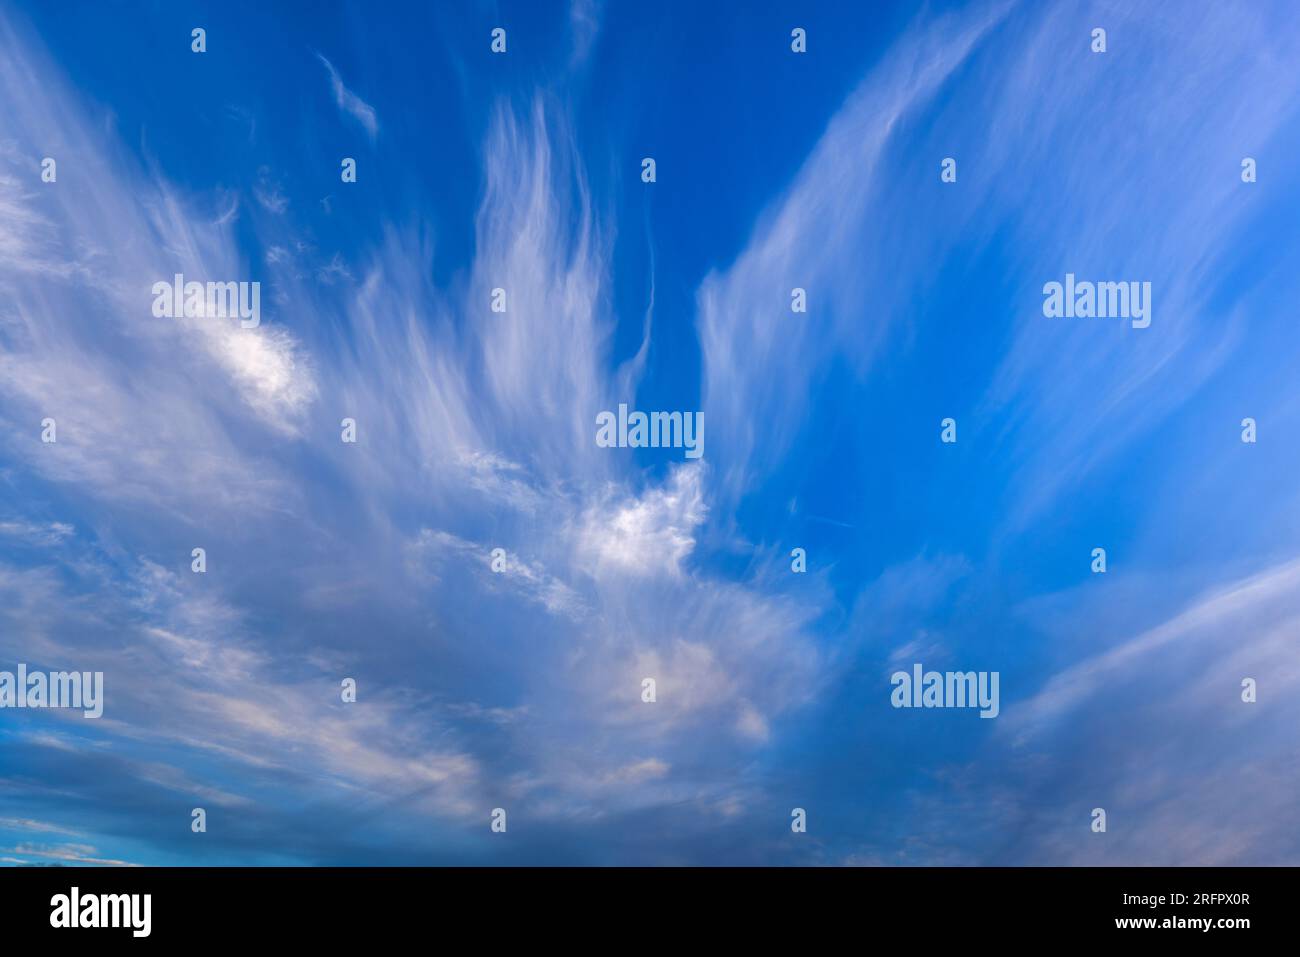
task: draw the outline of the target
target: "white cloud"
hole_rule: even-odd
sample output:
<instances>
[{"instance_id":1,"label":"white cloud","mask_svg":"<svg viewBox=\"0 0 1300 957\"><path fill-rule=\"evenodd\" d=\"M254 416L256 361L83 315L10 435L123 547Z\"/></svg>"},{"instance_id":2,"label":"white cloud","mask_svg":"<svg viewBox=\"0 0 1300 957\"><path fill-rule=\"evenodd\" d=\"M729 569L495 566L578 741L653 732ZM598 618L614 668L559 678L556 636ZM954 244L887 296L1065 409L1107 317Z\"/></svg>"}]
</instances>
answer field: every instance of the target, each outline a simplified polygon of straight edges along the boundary
<instances>
[{"instance_id":1,"label":"white cloud","mask_svg":"<svg viewBox=\"0 0 1300 957\"><path fill-rule=\"evenodd\" d=\"M12 537L42 546L49 547L60 544L76 532L74 527L66 523L54 522L41 524L23 521L0 521L0 536Z\"/></svg>"},{"instance_id":2,"label":"white cloud","mask_svg":"<svg viewBox=\"0 0 1300 957\"><path fill-rule=\"evenodd\" d=\"M1240 658L1254 669L1267 669L1271 695L1300 683L1300 663L1279 667L1278 662L1295 661L1287 652L1287 638L1275 625L1300 621L1300 559L1295 559L1215 590L1175 617L1128 640L1107 651L1084 660L1053 676L1033 698L1008 710L1001 728L1022 738L1043 731L1057 719L1114 690L1112 686L1129 683L1147 673L1155 680L1168 668L1159 660L1177 645L1180 664L1196 664L1200 656L1208 655L1228 678L1247 672L1228 668L1224 659ZM1183 694L1178 698L1186 704L1210 701L1204 694L1190 697Z\"/></svg>"},{"instance_id":3,"label":"white cloud","mask_svg":"<svg viewBox=\"0 0 1300 957\"><path fill-rule=\"evenodd\" d=\"M703 494L703 465L674 466L665 485L649 487L637 498L605 497L590 505L583 517L578 537L579 557L593 574L602 575L612 571L635 575L680 574L683 563L695 546L694 532L707 517Z\"/></svg>"},{"instance_id":4,"label":"white cloud","mask_svg":"<svg viewBox=\"0 0 1300 957\"><path fill-rule=\"evenodd\" d=\"M210 508L247 507L294 495L277 470L250 464L246 450L249 433L298 434L317 387L303 344L290 330L266 319L258 329L241 329L235 320L154 318L152 284L180 272L190 279L251 281L232 233L231 217L214 226L207 202L186 202L169 185L123 160L111 133L91 123L37 50L0 27L0 95L15 149L0 154L5 179L17 182L36 144L47 143L62 156L77 158L78 177L37 188L1 190L8 213L0 221L21 227L12 235L0 224L0 281L5 285L7 306L0 329L0 414L14 443L47 416L58 422L59 442L19 456L37 472L60 481L80 484L90 498L147 500L197 516Z\"/></svg>"},{"instance_id":5,"label":"white cloud","mask_svg":"<svg viewBox=\"0 0 1300 957\"><path fill-rule=\"evenodd\" d=\"M32 85L4 45L4 106L25 142L54 134L82 138L72 152L94 168L90 197L52 192L41 249L13 248L67 281L38 288L26 268L9 270L16 320L0 328L0 413L10 426L56 416L60 442L38 449L35 435L16 459L55 482L76 483L85 505L101 504L103 542L75 557L76 588L48 569L0 570L0 651L70 659L112 675L112 704L97 724L136 781L238 802L271 782L361 803L401 798L431 817L476 816L507 783L534 780L561 817L588 796L616 807L699 799L726 810L742 807L741 786L678 770L677 754L710 747L759 746L777 733L776 718L809 699L820 662L807 631L818 609L689 569L709 509L705 468L673 464L663 480L646 482L631 457L594 446L594 413L634 396L650 333L620 372L609 352L608 239L590 208L576 146L564 119L539 102L522 117L504 103L494 112L484 150L487 189L477 218L474 264L451 289L434 285L429 230L391 228L355 266L358 282L322 290L283 217L256 217L266 264L277 267L276 293L296 325L265 321L258 329L150 316L150 283L182 271L187 278L240 277L246 268L230 228L156 180L110 162L116 144L93 138L57 84ZM470 649L498 657L501 673L450 703L429 690ZM339 703L339 676L356 671L358 640L381 676L362 684L363 708ZM185 572L192 529L225 544L206 577ZM651 718L637 710L641 669L659 670L668 703ZM604 748L575 756L554 726L571 724L604 738ZM340 634L359 604L384 623L373 635ZM374 120L324 59L343 110ZM344 414L358 419L358 445L342 447L335 425ZM487 568L490 546L507 546L511 571L496 577ZM188 758L184 777L159 756L180 747ZM35 745L87 752L87 742L49 738ZM506 288L508 312L490 312L488 290ZM457 609L471 608L473 629L458 632ZM285 212L269 182L262 201ZM64 242L64 228L85 237L87 246ZM478 668L445 680L482 681Z\"/></svg>"},{"instance_id":6,"label":"white cloud","mask_svg":"<svg viewBox=\"0 0 1300 957\"><path fill-rule=\"evenodd\" d=\"M65 844L57 845L24 843L10 848L0 848L0 853L18 854L26 858L33 857L75 866L98 866L129 867L138 866L125 860L101 858L94 856L98 851L94 846L82 844Z\"/></svg>"},{"instance_id":7,"label":"white cloud","mask_svg":"<svg viewBox=\"0 0 1300 957\"><path fill-rule=\"evenodd\" d=\"M896 125L930 100L1004 15L1005 6L970 17L947 17L906 35L865 78L834 117L788 190L755 225L749 244L726 270L709 274L698 290L698 329L703 352L705 411L714 437L711 451L725 497L732 500L783 456L804 420L809 387L833 355L847 359L861 371L875 355L900 310L893 308L894 283L885 252L893 243L877 218L893 187L877 173ZM809 291L809 314L790 314L791 290L797 286Z\"/></svg>"},{"instance_id":8,"label":"white cloud","mask_svg":"<svg viewBox=\"0 0 1300 957\"><path fill-rule=\"evenodd\" d=\"M377 115L373 108L345 86L337 70L326 57L318 53L318 57L329 73L331 88L338 108L355 119L366 131L372 141L376 138L378 127Z\"/></svg>"}]
</instances>

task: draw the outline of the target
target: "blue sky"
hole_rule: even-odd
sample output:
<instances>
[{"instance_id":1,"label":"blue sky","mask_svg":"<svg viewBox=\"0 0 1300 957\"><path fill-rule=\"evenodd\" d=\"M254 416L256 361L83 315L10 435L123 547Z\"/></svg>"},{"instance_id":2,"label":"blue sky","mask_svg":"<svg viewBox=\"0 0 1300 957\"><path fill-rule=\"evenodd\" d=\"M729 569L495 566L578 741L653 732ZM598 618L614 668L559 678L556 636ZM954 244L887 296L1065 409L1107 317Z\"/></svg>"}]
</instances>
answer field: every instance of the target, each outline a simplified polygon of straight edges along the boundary
<instances>
[{"instance_id":1,"label":"blue sky","mask_svg":"<svg viewBox=\"0 0 1300 957\"><path fill-rule=\"evenodd\" d=\"M0 16L0 668L104 671L104 717L59 710L0 710L0 861L6 863L277 864L1294 864L1300 861L1300 517L1296 348L1300 10L1283 3L852 3L575 3L339 4L2 4ZM913 665L1000 673L1001 714L890 707L890 674ZM262 325L152 316L153 282L186 278L261 282ZM595 415L623 401L634 409L702 411L706 453L596 446ZM1152 323L1044 317L1042 286L1065 277L1152 283ZM790 312L791 288L807 289L808 313ZM357 159L357 183L340 182L341 158ZM356 418L358 442L340 442L341 418ZM507 29L507 53L490 52L492 28ZM507 313L489 310L492 288L507 289ZM207 53L190 51L191 28L207 30ZM807 54L790 51L792 28L807 30ZM1092 808L1107 809L1107 833L1090 831ZM957 420L957 443L940 443L943 418ZM207 833L191 833L192 808L207 810ZM641 158L656 158L657 182L641 182ZM1258 442L1241 442L1242 418L1258 421ZM1241 701L1242 678L1258 680L1258 702ZM1091 573L1093 548L1107 549L1107 573ZM790 831L794 807L807 810L808 833ZM42 158L57 159L57 182L41 182ZM940 181L943 158L957 159L957 182Z\"/></svg>"}]
</instances>

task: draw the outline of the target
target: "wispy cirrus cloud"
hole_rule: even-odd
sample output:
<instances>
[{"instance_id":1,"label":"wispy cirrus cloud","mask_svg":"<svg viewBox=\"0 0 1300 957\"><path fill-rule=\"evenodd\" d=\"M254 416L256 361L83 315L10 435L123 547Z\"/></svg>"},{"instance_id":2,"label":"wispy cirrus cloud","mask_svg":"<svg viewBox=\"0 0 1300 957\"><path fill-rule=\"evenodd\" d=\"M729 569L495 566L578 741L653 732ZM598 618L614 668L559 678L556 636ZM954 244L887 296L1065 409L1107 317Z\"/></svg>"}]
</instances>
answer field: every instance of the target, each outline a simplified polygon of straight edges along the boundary
<instances>
[{"instance_id":1,"label":"wispy cirrus cloud","mask_svg":"<svg viewBox=\"0 0 1300 957\"><path fill-rule=\"evenodd\" d=\"M122 867L137 866L125 860L107 859L94 856L98 850L94 846L82 844L67 844L57 845L24 843L12 847L0 848L0 853L18 855L22 856L11 859L13 863L28 863L25 859L32 858L77 866L105 866Z\"/></svg>"},{"instance_id":2,"label":"wispy cirrus cloud","mask_svg":"<svg viewBox=\"0 0 1300 957\"><path fill-rule=\"evenodd\" d=\"M366 844L379 815L456 830L512 798L523 814L562 821L694 798L735 809L762 789L713 780L708 753L763 746L777 717L810 695L817 658L805 630L816 611L688 568L695 534L707 513L705 473L697 466L647 480L629 459L594 446L595 413L635 394L637 378L612 366L606 293L610 251L591 206L567 109L539 97L521 110L501 100L483 140L485 186L467 281L442 288L431 281L428 231L391 227L358 255L335 259L338 282L327 286L297 263L313 253L295 232L293 206L261 200L271 215L248 222L267 250L268 285L297 321L236 330L150 316L147 277L240 275L231 217L216 225L170 183L111 163L112 145L87 136L78 154L101 168L92 196L114 219L77 221L83 242L123 245L129 254L93 262L95 285L62 287L57 312L28 285L16 300L21 326L0 342L12 408L52 411L61 434L36 472L81 494L87 534L34 542L70 551L30 558L26 569L0 564L0 593L24 596L6 606L5 655L73 661L106 674L113 707L89 732L22 738L16 761L49 769L52 801L62 784L99 801L93 829L150 843L132 806L160 806L185 821L192 806L239 810L237 834L214 826L206 854L240 855L278 830L283 854L313 861L340 853L329 832ZM44 116L76 117L72 98L56 84L31 90L13 68L8 89L29 104L21 130L35 137ZM115 322L92 348L76 336L82 302L108 288ZM647 668L662 682L663 707L650 714L639 696ZM201 542L210 557L206 576L189 571L190 542ZM360 423L356 447L337 441L342 415ZM358 705L341 704L341 677L358 679ZM484 649L497 664L487 671L456 647ZM320 820L294 822L303 799L318 802ZM488 311L488 291L507 289L507 313ZM490 550L504 543L506 571L489 570ZM386 636L361 652L356 628ZM593 749L572 743L579 728L601 739ZM85 776L94 767L113 786L96 789ZM723 728L718 739L696 740L700 728ZM127 512L134 518L118 529L104 519ZM61 561L79 571L71 581L57 574ZM55 243L52 252L74 258L78 248ZM59 609L35 625L36 606ZM271 578L245 572L267 561ZM358 504L339 526L340 503ZM79 199L55 192L55 209ZM295 618L290 633L267 623ZM254 525L222 517L255 513Z\"/></svg>"},{"instance_id":3,"label":"wispy cirrus cloud","mask_svg":"<svg viewBox=\"0 0 1300 957\"><path fill-rule=\"evenodd\" d=\"M804 419L808 389L835 356L864 371L882 348L897 317L901 295L892 279L878 220L890 189L881 172L900 124L925 107L1008 12L1008 5L999 4L941 18L906 36L868 74L832 119L788 189L757 219L749 244L731 265L706 277L697 293L697 325L704 362L703 387L706 416L715 439L711 450L725 494L732 498L771 469L788 451ZM811 303L806 317L791 314L791 290L805 288ZM861 303L874 303L870 324L861 322Z\"/></svg>"},{"instance_id":4,"label":"wispy cirrus cloud","mask_svg":"<svg viewBox=\"0 0 1300 957\"><path fill-rule=\"evenodd\" d=\"M339 73L330 61L323 54L317 53L317 57L325 67L329 75L331 89L338 109L350 116L360 124L373 142L378 133L378 121L376 110L346 87Z\"/></svg>"}]
</instances>

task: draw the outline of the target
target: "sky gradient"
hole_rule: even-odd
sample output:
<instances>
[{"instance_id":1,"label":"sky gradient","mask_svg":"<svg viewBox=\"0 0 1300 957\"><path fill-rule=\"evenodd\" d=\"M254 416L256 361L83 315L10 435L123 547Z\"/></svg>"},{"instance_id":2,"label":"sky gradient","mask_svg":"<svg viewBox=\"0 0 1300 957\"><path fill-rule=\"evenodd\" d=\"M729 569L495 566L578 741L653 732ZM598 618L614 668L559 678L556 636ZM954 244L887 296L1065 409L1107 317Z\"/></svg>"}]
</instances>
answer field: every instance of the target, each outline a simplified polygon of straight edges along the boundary
<instances>
[{"instance_id":1,"label":"sky gradient","mask_svg":"<svg viewBox=\"0 0 1300 957\"><path fill-rule=\"evenodd\" d=\"M0 667L104 672L105 713L0 709L0 862L174 864L1300 864L1300 391L1294 385L1300 346L1300 10L1293 2L629 3L20 3L0 1ZM1001 714L891 707L890 673L912 667L1000 673ZM261 325L152 315L152 284L187 279L261 282ZM704 413L704 453L597 446L595 416L618 407ZM1043 316L1043 286L1066 277L1152 283L1152 322ZM492 809L507 809L507 833L490 831ZM341 158L356 159L357 182L340 181ZM791 809L807 810L807 833L791 832ZM356 444L339 440L343 417L356 419Z\"/></svg>"}]
</instances>

